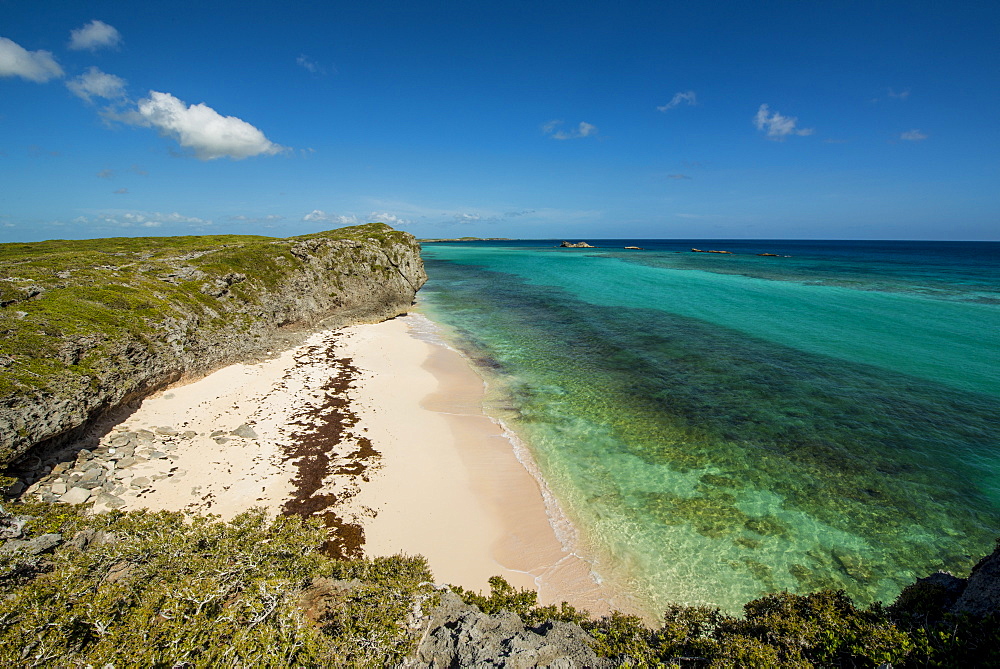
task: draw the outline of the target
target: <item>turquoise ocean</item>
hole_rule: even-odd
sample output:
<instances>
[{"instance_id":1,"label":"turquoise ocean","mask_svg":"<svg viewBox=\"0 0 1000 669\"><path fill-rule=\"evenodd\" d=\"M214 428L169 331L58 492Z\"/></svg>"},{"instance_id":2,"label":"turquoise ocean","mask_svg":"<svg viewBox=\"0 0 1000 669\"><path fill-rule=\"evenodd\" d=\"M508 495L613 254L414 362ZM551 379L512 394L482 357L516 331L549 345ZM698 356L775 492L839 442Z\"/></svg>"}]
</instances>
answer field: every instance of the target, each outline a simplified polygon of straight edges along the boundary
<instances>
[{"instance_id":1,"label":"turquoise ocean","mask_svg":"<svg viewBox=\"0 0 1000 669\"><path fill-rule=\"evenodd\" d=\"M889 602L912 580L942 569L963 575L1000 538L1000 243L696 240L590 240L594 249L559 249L556 241L427 243L422 250L430 279L420 294L422 309L479 369L489 384L485 410L510 428L527 447L542 478L577 531L571 548L590 562L598 576L654 614L670 602L712 604L737 613L745 602L767 592L842 588L859 603ZM693 253L691 248L732 251L728 254Z\"/></svg>"}]
</instances>

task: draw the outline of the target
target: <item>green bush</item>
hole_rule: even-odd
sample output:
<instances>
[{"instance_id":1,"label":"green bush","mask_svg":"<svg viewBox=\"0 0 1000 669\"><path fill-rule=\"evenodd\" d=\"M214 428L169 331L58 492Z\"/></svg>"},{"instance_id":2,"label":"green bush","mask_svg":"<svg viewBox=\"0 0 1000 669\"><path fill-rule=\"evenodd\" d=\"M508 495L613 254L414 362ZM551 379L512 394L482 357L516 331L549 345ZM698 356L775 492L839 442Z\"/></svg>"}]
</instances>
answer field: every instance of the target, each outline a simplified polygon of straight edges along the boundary
<instances>
[{"instance_id":1,"label":"green bush","mask_svg":"<svg viewBox=\"0 0 1000 669\"><path fill-rule=\"evenodd\" d=\"M32 517L23 529L27 538L59 532L65 540L52 552L34 556L13 550L0 553L0 666L148 666L157 667L274 666L387 666L401 661L413 648L421 631L410 628L413 611L433 607L435 597L426 584L432 580L424 558L396 557L335 561L320 551L327 534L319 525L296 517L271 518L257 508L228 521L176 512L116 512L90 517L78 508L38 503L12 503L8 514ZM721 668L726 667L1000 667L1000 616L977 618L932 610L926 597L903 594L891 607L857 608L844 592L828 590L804 595L774 593L745 604L743 617L728 616L715 608L673 605L665 611L662 624L651 629L640 618L616 612L595 620L569 605L538 606L536 592L515 588L499 576L489 579L489 595L455 588L463 600L490 614L511 610L533 627L551 619L579 623L590 634L595 652L625 667Z\"/></svg>"},{"instance_id":2,"label":"green bush","mask_svg":"<svg viewBox=\"0 0 1000 669\"><path fill-rule=\"evenodd\" d=\"M332 560L320 552L326 533L316 524L293 517L270 518L260 509L247 511L230 522L173 512L114 512L86 519L70 508L36 504L10 506L10 513L36 516L26 527L29 537L60 530L65 538L76 536L42 559L7 553L0 562L0 597L5 601L0 619L0 665L5 666L231 666L383 666L404 657L414 643L405 621L430 575L422 558L399 557L347 562ZM306 588L318 578L343 579L343 595L313 620L305 616L300 600ZM26 565L32 578L23 579Z\"/></svg>"},{"instance_id":3,"label":"green bush","mask_svg":"<svg viewBox=\"0 0 1000 669\"><path fill-rule=\"evenodd\" d=\"M488 580L491 590L490 595L486 596L480 593L467 591L457 585L452 588L466 603L476 606L485 613L492 614L507 610L518 615L527 626L535 626L550 620L578 623L588 620L589 614L586 610L579 610L564 602L559 605L537 606L537 593L531 590L515 588L500 576L494 576Z\"/></svg>"}]
</instances>

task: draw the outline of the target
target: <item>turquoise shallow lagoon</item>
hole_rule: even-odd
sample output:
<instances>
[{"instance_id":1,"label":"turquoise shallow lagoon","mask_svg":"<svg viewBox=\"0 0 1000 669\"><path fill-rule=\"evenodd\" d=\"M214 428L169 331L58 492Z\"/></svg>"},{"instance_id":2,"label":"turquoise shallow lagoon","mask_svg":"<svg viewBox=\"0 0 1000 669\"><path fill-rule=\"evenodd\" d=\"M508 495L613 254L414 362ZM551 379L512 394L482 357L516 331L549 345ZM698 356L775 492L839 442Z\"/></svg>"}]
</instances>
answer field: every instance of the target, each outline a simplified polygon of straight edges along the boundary
<instances>
[{"instance_id":1,"label":"turquoise shallow lagoon","mask_svg":"<svg viewBox=\"0 0 1000 669\"><path fill-rule=\"evenodd\" d=\"M912 579L942 569L963 573L1000 538L1000 243L982 243L591 240L599 249L556 249L557 241L426 244L423 252L430 280L420 294L424 310L481 369L491 384L488 411L508 424L526 442L545 480L580 533L579 546L601 577L636 597L653 613L669 602L710 603L731 611L766 591L843 588L859 602L889 601ZM690 248L732 250L732 254L691 253ZM624 251L625 244L644 246L644 251Z\"/></svg>"}]
</instances>

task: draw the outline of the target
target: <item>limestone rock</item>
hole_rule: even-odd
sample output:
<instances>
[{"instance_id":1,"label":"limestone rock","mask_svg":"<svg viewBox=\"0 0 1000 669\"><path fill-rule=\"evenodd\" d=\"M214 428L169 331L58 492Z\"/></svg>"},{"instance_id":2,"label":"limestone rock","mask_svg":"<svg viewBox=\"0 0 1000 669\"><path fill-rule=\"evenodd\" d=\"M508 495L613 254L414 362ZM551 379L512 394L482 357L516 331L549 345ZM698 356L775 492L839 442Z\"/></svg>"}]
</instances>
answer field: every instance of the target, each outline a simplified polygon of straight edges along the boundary
<instances>
[{"instance_id":1,"label":"limestone rock","mask_svg":"<svg viewBox=\"0 0 1000 669\"><path fill-rule=\"evenodd\" d=\"M927 577L920 578L914 583L904 588L893 605L894 608L914 614L928 616L936 619L943 613L951 609L966 587L967 579L959 578L948 572L937 572Z\"/></svg>"},{"instance_id":2,"label":"limestone rock","mask_svg":"<svg viewBox=\"0 0 1000 669\"><path fill-rule=\"evenodd\" d=\"M401 666L426 668L437 667L502 667L521 668L545 666L569 669L579 667L614 667L615 663L597 656L588 643L591 637L578 625L561 622L547 622L536 628L527 628L516 614L509 612L487 615L475 607L465 604L454 592L442 592L440 605L432 612L427 632L413 655Z\"/></svg>"},{"instance_id":3,"label":"limestone rock","mask_svg":"<svg viewBox=\"0 0 1000 669\"><path fill-rule=\"evenodd\" d=\"M242 438L249 439L257 439L258 437L257 433L247 424L242 424L237 428L230 433L234 435Z\"/></svg>"},{"instance_id":4,"label":"limestone rock","mask_svg":"<svg viewBox=\"0 0 1000 669\"><path fill-rule=\"evenodd\" d=\"M562 241L559 248L596 248L585 241L583 241L576 243L571 243L567 241Z\"/></svg>"},{"instance_id":5,"label":"limestone rock","mask_svg":"<svg viewBox=\"0 0 1000 669\"><path fill-rule=\"evenodd\" d=\"M996 549L989 555L980 560L972 570L969 576L966 587L952 609L956 613L966 613L976 616L984 616L1000 612L1000 544Z\"/></svg>"},{"instance_id":6,"label":"limestone rock","mask_svg":"<svg viewBox=\"0 0 1000 669\"><path fill-rule=\"evenodd\" d=\"M6 553L22 553L28 555L39 555L52 549L62 542L62 535L53 533L39 536L29 540L11 540L6 542L2 547L2 551Z\"/></svg>"},{"instance_id":7,"label":"limestone rock","mask_svg":"<svg viewBox=\"0 0 1000 669\"><path fill-rule=\"evenodd\" d=\"M60 497L59 497L58 501L62 503L74 505L81 504L87 501L91 496L91 492L89 489L82 487L73 487Z\"/></svg>"},{"instance_id":8,"label":"limestone rock","mask_svg":"<svg viewBox=\"0 0 1000 669\"><path fill-rule=\"evenodd\" d=\"M110 509L116 509L125 505L125 501L121 499L121 498L107 492L102 492L95 497L95 505L102 505Z\"/></svg>"},{"instance_id":9,"label":"limestone rock","mask_svg":"<svg viewBox=\"0 0 1000 669\"><path fill-rule=\"evenodd\" d=\"M0 540L15 539L19 538L22 534L24 526L31 517L25 516L15 516L5 513L0 510Z\"/></svg>"}]
</instances>

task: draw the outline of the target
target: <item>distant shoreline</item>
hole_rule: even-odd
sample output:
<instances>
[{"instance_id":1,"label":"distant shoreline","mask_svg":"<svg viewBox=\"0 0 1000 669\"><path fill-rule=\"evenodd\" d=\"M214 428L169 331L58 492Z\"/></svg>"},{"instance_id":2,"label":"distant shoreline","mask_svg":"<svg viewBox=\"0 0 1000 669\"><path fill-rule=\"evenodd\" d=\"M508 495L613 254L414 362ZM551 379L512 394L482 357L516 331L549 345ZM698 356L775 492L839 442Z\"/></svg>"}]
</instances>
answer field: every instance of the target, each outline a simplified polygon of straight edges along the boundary
<instances>
[{"instance_id":1,"label":"distant shoreline","mask_svg":"<svg viewBox=\"0 0 1000 669\"><path fill-rule=\"evenodd\" d=\"M493 238L464 237L460 238L443 238L421 239L417 239L418 243L430 243L453 242L493 241L518 241L517 239L511 238L501 238L497 237Z\"/></svg>"}]
</instances>

